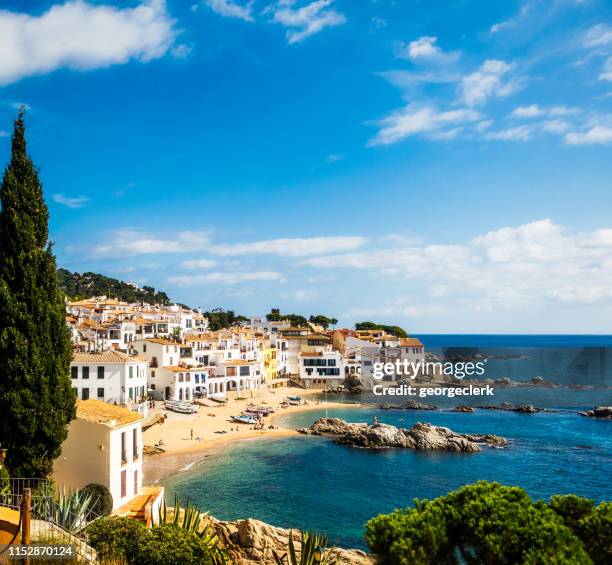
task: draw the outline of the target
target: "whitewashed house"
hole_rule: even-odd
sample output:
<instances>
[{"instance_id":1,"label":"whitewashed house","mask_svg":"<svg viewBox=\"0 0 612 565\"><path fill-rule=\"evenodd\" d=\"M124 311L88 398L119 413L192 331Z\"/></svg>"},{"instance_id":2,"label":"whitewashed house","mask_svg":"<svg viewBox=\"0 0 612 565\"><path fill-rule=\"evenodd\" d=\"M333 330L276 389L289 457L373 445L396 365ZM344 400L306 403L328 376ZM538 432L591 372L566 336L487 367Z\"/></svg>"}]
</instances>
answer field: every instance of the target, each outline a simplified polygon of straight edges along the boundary
<instances>
[{"instance_id":1,"label":"whitewashed house","mask_svg":"<svg viewBox=\"0 0 612 565\"><path fill-rule=\"evenodd\" d=\"M83 400L94 399L113 404L122 405L140 413L146 418L148 409L147 397L148 377L148 361L141 357L129 355L113 349L100 352L74 352L71 364L71 380L73 389L78 399Z\"/></svg>"},{"instance_id":2,"label":"whitewashed house","mask_svg":"<svg viewBox=\"0 0 612 565\"><path fill-rule=\"evenodd\" d=\"M343 358L339 351L332 350L326 351L304 352L299 353L299 372L300 382L307 388L319 388L323 389L336 388L341 384L345 377L344 372Z\"/></svg>"},{"instance_id":3,"label":"whitewashed house","mask_svg":"<svg viewBox=\"0 0 612 565\"><path fill-rule=\"evenodd\" d=\"M56 483L70 488L79 489L91 483L102 484L110 490L113 500L113 509L118 510L142 495L142 415L118 406L92 399L77 402L77 417L70 423L67 438L61 446L61 455L55 460L52 476ZM163 499L163 488L147 494L151 502L153 516L158 515Z\"/></svg>"}]
</instances>

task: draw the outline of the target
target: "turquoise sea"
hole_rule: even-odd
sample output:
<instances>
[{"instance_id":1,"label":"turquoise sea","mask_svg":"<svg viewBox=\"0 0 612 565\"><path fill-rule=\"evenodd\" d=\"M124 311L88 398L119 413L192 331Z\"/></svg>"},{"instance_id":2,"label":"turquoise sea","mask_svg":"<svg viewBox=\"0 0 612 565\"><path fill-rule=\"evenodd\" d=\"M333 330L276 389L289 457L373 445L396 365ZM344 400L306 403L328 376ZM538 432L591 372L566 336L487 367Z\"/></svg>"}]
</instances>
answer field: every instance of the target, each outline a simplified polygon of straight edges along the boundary
<instances>
[{"instance_id":1,"label":"turquoise sea","mask_svg":"<svg viewBox=\"0 0 612 565\"><path fill-rule=\"evenodd\" d=\"M545 499L556 493L574 493L600 500L612 500L612 423L579 416L578 410L612 404L612 375L611 337L595 336L421 336L428 349L443 353L450 348L460 348L463 354L477 352L488 357L487 378L507 377L525 381L537 375L566 385L558 388L528 387L497 389L494 399L426 399L442 408L437 411L378 410L379 397L363 395L357 399L371 403L366 407L329 410L329 415L355 422L371 421L374 416L395 426L410 427L419 420L447 426L459 432L494 433L507 437L512 443L507 449L487 449L475 454L437 453L397 450L371 451L336 445L329 438L308 436L274 440L265 439L242 442L165 481L169 500L175 493L221 519L253 517L275 525L326 531L334 544L364 548L363 525L372 516L411 504L414 498L434 498L462 485L485 479L523 487L534 497ZM535 414L480 410L470 414L446 411L456 405L506 402L532 404L552 410ZM326 412L322 409L285 417L284 425L295 428L309 425ZM328 395L330 400L356 400L349 397ZM582 389L593 383L596 388Z\"/></svg>"}]
</instances>

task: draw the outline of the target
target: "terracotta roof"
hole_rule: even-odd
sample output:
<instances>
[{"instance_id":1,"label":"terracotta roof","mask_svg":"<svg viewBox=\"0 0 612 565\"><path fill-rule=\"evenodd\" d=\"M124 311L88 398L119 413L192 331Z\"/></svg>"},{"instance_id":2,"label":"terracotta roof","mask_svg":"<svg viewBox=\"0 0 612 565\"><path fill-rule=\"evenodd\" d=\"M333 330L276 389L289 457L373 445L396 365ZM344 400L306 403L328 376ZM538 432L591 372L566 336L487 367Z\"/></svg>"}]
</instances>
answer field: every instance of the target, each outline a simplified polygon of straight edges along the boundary
<instances>
[{"instance_id":1,"label":"terracotta roof","mask_svg":"<svg viewBox=\"0 0 612 565\"><path fill-rule=\"evenodd\" d=\"M422 347L424 346L422 342L417 338L401 338L400 341L400 346L409 347Z\"/></svg>"},{"instance_id":2,"label":"terracotta roof","mask_svg":"<svg viewBox=\"0 0 612 565\"><path fill-rule=\"evenodd\" d=\"M111 428L122 426L143 419L143 415L123 407L103 402L99 400L90 399L85 401L77 400L77 418L94 423L103 424Z\"/></svg>"},{"instance_id":3,"label":"terracotta roof","mask_svg":"<svg viewBox=\"0 0 612 565\"><path fill-rule=\"evenodd\" d=\"M163 366L162 368L175 372L183 372L200 371L206 367L192 367L170 366Z\"/></svg>"},{"instance_id":4,"label":"terracotta roof","mask_svg":"<svg viewBox=\"0 0 612 565\"><path fill-rule=\"evenodd\" d=\"M101 352L92 352L86 353L74 352L72 362L77 363L87 363L91 364L102 363L117 363L124 364L130 362L146 362L147 360L143 358L135 356L131 356L119 351L113 350L108 350Z\"/></svg>"},{"instance_id":5,"label":"terracotta roof","mask_svg":"<svg viewBox=\"0 0 612 565\"><path fill-rule=\"evenodd\" d=\"M160 338L146 338L145 341L147 342L159 344L164 345L174 345L176 346L181 345L180 344L171 340Z\"/></svg>"},{"instance_id":6,"label":"terracotta roof","mask_svg":"<svg viewBox=\"0 0 612 565\"><path fill-rule=\"evenodd\" d=\"M221 364L228 366L239 366L250 365L254 365L258 363L257 361L247 361L239 359L234 360L228 359L229 360L225 360L220 363Z\"/></svg>"}]
</instances>

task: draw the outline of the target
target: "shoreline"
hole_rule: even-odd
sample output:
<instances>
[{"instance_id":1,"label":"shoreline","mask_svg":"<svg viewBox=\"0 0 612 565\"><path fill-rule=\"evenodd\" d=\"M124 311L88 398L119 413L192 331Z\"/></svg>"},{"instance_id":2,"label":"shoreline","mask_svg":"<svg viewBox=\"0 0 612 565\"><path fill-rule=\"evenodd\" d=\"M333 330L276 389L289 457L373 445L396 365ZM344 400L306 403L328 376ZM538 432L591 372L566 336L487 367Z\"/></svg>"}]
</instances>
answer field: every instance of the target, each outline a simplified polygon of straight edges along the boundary
<instances>
[{"instance_id":1,"label":"shoreline","mask_svg":"<svg viewBox=\"0 0 612 565\"><path fill-rule=\"evenodd\" d=\"M164 424L155 424L143 433L143 443L148 446L155 445L161 438L167 447L164 453L143 455L143 479L145 484L157 484L175 474L188 470L210 457L221 454L226 449L240 442L264 439L280 439L288 437L303 437L296 430L279 426L279 421L283 420L284 416L328 408L328 409L363 408L363 403L326 402L311 397L320 394L319 390L282 389L264 390L257 391L252 399L230 399L226 404L212 405L201 405L198 414L192 416L172 413L168 413L168 418ZM270 428L263 430L255 430L247 425L234 423L229 420L229 414L238 412L246 407L247 401L253 401L273 406L273 401L284 399L287 394L298 394L305 399L306 404L281 408L266 418L265 423ZM166 412L161 408L156 408L155 412ZM190 438L193 429L195 439Z\"/></svg>"}]
</instances>

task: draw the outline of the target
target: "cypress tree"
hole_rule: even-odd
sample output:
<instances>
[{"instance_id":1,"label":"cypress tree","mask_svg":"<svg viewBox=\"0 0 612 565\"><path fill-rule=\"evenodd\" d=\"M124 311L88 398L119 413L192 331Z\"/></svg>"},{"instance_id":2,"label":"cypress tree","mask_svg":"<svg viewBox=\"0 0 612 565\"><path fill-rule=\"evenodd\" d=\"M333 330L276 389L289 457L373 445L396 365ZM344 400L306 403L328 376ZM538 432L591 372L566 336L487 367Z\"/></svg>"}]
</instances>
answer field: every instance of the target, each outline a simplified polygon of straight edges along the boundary
<instances>
[{"instance_id":1,"label":"cypress tree","mask_svg":"<svg viewBox=\"0 0 612 565\"><path fill-rule=\"evenodd\" d=\"M54 459L60 454L60 447L67 435L67 425L75 416L75 399L70 380L71 342L65 319L64 297L57 284L55 259L48 238L48 212L37 170L27 153L22 108L14 124L11 157L0 187L0 444L8 450L6 466L13 477L46 477L51 473Z\"/></svg>"}]
</instances>

